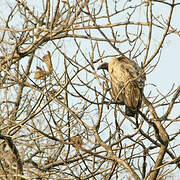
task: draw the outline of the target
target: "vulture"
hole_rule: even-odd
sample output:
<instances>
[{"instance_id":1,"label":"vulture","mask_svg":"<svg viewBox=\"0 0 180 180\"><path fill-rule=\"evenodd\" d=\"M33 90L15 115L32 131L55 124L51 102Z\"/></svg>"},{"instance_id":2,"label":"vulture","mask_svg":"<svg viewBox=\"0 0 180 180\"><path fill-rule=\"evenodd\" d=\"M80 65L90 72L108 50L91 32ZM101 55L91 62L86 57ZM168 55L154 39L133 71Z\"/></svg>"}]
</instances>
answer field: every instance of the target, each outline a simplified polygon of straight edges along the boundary
<instances>
[{"instance_id":1,"label":"vulture","mask_svg":"<svg viewBox=\"0 0 180 180\"><path fill-rule=\"evenodd\" d=\"M109 63L105 62L101 64L98 68L98 70L101 69L107 70L109 73L110 79L113 98L115 102L119 102L121 105L125 105L125 114L128 116L132 117L136 117L136 114L138 114L138 111L141 106L142 101L143 89L145 85L145 81L146 79L144 71L140 68L136 62L127 58L127 57L122 56L118 58L114 57L109 61Z\"/></svg>"}]
</instances>

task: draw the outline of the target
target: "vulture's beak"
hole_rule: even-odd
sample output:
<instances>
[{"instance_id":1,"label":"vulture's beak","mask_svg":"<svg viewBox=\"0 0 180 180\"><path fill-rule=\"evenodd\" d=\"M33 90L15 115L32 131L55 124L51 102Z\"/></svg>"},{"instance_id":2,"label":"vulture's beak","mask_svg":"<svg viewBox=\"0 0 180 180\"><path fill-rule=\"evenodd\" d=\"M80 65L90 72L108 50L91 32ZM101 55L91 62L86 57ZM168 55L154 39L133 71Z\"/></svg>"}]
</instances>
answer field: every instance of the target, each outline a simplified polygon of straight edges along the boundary
<instances>
[{"instance_id":1,"label":"vulture's beak","mask_svg":"<svg viewBox=\"0 0 180 180\"><path fill-rule=\"evenodd\" d=\"M101 69L108 70L108 64L109 63L105 62L103 63L99 66L98 66L97 70Z\"/></svg>"}]
</instances>

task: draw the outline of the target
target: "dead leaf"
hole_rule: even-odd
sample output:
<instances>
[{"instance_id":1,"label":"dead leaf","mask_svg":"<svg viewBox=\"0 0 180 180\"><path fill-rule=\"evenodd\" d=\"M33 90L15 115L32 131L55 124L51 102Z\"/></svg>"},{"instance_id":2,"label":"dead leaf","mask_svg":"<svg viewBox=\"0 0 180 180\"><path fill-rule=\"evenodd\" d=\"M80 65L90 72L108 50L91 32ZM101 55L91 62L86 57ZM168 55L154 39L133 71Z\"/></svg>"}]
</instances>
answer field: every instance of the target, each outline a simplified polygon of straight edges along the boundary
<instances>
[{"instance_id":1,"label":"dead leaf","mask_svg":"<svg viewBox=\"0 0 180 180\"><path fill-rule=\"evenodd\" d=\"M75 137L71 137L70 141L72 142L75 148L79 149L83 144L83 142L80 137L74 136Z\"/></svg>"},{"instance_id":2,"label":"dead leaf","mask_svg":"<svg viewBox=\"0 0 180 180\"><path fill-rule=\"evenodd\" d=\"M53 70L51 58L51 55L49 51L46 52L49 53L43 56L43 60L46 64L48 69L49 74L51 74Z\"/></svg>"},{"instance_id":3,"label":"dead leaf","mask_svg":"<svg viewBox=\"0 0 180 180\"><path fill-rule=\"evenodd\" d=\"M35 74L34 78L40 80L45 80L46 78L47 72L41 68L37 66L37 70L38 69L35 73Z\"/></svg>"}]
</instances>

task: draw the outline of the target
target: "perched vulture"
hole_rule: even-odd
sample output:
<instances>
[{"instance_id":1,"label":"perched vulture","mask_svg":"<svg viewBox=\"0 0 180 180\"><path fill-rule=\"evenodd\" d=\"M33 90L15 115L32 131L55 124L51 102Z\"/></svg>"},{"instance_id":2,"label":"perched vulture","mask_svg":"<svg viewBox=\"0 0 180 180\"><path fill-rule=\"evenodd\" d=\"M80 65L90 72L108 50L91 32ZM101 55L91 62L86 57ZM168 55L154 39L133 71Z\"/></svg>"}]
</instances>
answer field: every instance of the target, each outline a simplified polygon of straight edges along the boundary
<instances>
[{"instance_id":1,"label":"perched vulture","mask_svg":"<svg viewBox=\"0 0 180 180\"><path fill-rule=\"evenodd\" d=\"M107 62L101 64L98 68L98 70L101 69L107 70L109 72L112 90L114 100L125 106L125 114L128 116L135 117L136 113L137 114L138 110L141 106L143 91L143 90L145 83L146 78L144 72L143 74L143 70L139 67L137 63L123 56L118 58L113 57L108 64Z\"/></svg>"}]
</instances>

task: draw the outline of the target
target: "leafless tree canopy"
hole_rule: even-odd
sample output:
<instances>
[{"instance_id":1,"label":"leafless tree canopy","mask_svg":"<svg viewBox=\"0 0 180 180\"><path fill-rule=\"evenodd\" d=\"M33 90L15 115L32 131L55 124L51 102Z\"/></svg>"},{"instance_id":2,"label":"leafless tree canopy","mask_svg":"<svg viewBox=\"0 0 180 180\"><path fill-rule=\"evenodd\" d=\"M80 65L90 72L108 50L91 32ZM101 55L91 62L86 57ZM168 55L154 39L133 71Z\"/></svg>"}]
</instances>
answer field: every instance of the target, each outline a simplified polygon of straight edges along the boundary
<instances>
[{"instance_id":1,"label":"leafless tree canopy","mask_svg":"<svg viewBox=\"0 0 180 180\"><path fill-rule=\"evenodd\" d=\"M143 102L137 119L126 116L123 106L112 100L111 89L108 73L104 71L98 72L97 68L100 63L109 61L113 57L125 56L137 62L145 70L147 78L160 64L167 37L174 35L179 39L180 31L172 22L174 11L180 7L178 0L132 0L41 0L36 1L24 0L2 0L0 12L0 153L0 179L97 179L166 179L176 177L180 167L179 145L178 138L179 132L176 128L180 119L179 106L180 86L174 82L167 86L166 94L161 93L158 86L152 82L147 81L144 93ZM157 9L165 9L165 13L161 12Z\"/></svg>"}]
</instances>

